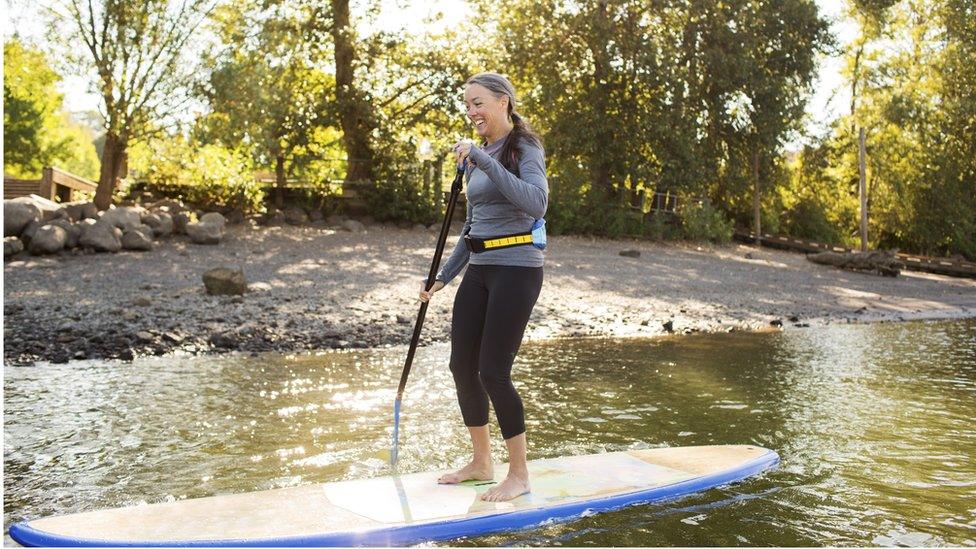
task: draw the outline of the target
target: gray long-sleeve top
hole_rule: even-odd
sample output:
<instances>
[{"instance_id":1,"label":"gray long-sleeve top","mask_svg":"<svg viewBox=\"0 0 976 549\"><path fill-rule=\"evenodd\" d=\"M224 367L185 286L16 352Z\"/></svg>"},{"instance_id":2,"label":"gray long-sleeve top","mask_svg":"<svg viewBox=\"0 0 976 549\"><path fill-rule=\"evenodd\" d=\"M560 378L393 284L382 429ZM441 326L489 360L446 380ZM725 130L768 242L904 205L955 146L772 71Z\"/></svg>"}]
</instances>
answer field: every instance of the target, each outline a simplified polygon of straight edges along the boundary
<instances>
[{"instance_id":1,"label":"gray long-sleeve top","mask_svg":"<svg viewBox=\"0 0 976 549\"><path fill-rule=\"evenodd\" d=\"M459 274L468 261L476 265L503 265L541 267L544 263L544 252L534 246L524 245L471 254L463 240L463 235L470 230L471 237L486 238L530 231L535 219L544 217L548 204L548 186L543 149L522 139L519 145L519 177L510 172L496 159L509 136L507 136L483 148L472 147L469 156L467 187L467 216L459 239L451 255L437 274L436 279L448 283Z\"/></svg>"}]
</instances>

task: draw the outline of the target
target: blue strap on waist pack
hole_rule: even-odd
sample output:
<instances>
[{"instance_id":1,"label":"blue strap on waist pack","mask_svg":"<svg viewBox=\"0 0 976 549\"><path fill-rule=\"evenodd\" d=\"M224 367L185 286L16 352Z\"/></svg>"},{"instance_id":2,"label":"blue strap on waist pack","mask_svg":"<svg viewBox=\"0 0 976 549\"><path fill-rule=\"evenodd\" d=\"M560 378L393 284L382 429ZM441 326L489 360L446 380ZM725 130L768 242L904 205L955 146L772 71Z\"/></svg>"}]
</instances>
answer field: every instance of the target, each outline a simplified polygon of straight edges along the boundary
<instances>
[{"instance_id":1,"label":"blue strap on waist pack","mask_svg":"<svg viewBox=\"0 0 976 549\"><path fill-rule=\"evenodd\" d=\"M532 226L531 231L532 245L543 251L547 244L547 239L545 225L545 218L540 218L535 221Z\"/></svg>"}]
</instances>

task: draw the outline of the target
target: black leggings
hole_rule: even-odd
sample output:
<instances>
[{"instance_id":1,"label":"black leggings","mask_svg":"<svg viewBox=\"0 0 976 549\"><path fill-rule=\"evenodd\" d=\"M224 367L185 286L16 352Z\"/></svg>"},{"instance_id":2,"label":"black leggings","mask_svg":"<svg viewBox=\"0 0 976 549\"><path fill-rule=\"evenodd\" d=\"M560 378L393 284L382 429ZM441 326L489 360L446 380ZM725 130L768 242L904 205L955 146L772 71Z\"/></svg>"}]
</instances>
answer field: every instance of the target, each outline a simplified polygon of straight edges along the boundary
<instances>
[{"instance_id":1,"label":"black leggings","mask_svg":"<svg viewBox=\"0 0 976 549\"><path fill-rule=\"evenodd\" d=\"M450 367L454 377L461 411L466 426L475 427L488 425L489 399L494 407L504 439L508 439L523 433L525 429L523 404L511 380L511 370L531 312L541 290L543 279L543 268L499 265L469 265L455 297L452 318L452 345Z\"/></svg>"}]
</instances>

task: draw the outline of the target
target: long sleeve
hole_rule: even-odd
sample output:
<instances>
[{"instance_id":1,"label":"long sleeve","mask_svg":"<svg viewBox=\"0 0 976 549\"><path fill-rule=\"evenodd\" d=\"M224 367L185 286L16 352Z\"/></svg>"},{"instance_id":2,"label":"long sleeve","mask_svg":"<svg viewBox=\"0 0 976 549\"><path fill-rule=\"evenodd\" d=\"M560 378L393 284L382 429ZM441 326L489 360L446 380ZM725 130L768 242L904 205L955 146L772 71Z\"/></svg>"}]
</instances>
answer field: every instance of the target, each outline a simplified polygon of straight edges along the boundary
<instances>
[{"instance_id":1,"label":"long sleeve","mask_svg":"<svg viewBox=\"0 0 976 549\"><path fill-rule=\"evenodd\" d=\"M446 262L442 266L434 280L440 280L446 285L455 277L459 274L468 261L470 256L470 252L464 242L464 236L470 229L473 217L471 200L468 197L467 204L466 220L461 231L461 235L452 253Z\"/></svg>"},{"instance_id":2,"label":"long sleeve","mask_svg":"<svg viewBox=\"0 0 976 549\"><path fill-rule=\"evenodd\" d=\"M543 151L536 147L525 147L520 155L519 168L521 178L514 175L490 155L474 146L469 154L479 169L485 172L496 187L511 203L535 219L542 218L547 211L548 199L548 185Z\"/></svg>"}]
</instances>

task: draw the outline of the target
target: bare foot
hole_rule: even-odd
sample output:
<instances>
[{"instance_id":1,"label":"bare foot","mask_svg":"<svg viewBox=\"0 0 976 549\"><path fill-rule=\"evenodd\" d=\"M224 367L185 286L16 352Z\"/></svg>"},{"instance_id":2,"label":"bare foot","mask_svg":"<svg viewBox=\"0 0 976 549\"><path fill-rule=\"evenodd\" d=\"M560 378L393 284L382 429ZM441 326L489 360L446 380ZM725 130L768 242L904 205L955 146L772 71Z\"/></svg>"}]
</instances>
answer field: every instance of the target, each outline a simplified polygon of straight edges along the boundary
<instances>
[{"instance_id":1,"label":"bare foot","mask_svg":"<svg viewBox=\"0 0 976 549\"><path fill-rule=\"evenodd\" d=\"M493 465L490 463L486 465L481 463L472 462L463 468L453 473L445 474L438 479L438 484L456 484L468 480L493 480Z\"/></svg>"},{"instance_id":2,"label":"bare foot","mask_svg":"<svg viewBox=\"0 0 976 549\"><path fill-rule=\"evenodd\" d=\"M530 492L530 484L527 476L522 476L509 474L501 483L487 490L481 497L482 501L497 502L508 501Z\"/></svg>"}]
</instances>

